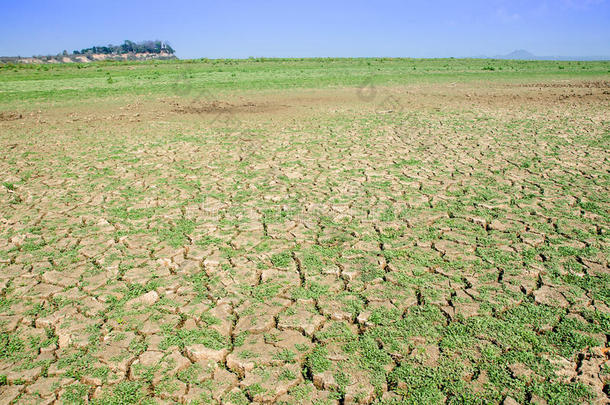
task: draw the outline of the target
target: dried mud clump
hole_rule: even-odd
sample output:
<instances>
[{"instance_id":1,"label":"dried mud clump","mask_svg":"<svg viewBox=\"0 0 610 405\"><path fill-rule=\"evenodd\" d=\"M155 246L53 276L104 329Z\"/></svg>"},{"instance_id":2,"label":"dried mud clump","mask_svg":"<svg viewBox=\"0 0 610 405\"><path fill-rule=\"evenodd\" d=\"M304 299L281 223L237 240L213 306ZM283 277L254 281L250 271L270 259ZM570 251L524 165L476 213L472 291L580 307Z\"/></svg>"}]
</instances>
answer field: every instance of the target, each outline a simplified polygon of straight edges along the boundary
<instances>
[{"instance_id":1,"label":"dried mud clump","mask_svg":"<svg viewBox=\"0 0 610 405\"><path fill-rule=\"evenodd\" d=\"M211 101L209 102L195 102L188 104L172 103L173 106L172 111L176 113L187 114L227 114L248 113L271 112L281 107L268 103L255 103L251 102L237 103L236 104L223 101Z\"/></svg>"},{"instance_id":2,"label":"dried mud clump","mask_svg":"<svg viewBox=\"0 0 610 405\"><path fill-rule=\"evenodd\" d=\"M23 114L16 112L0 112L0 121L13 121L18 120L23 118Z\"/></svg>"}]
</instances>

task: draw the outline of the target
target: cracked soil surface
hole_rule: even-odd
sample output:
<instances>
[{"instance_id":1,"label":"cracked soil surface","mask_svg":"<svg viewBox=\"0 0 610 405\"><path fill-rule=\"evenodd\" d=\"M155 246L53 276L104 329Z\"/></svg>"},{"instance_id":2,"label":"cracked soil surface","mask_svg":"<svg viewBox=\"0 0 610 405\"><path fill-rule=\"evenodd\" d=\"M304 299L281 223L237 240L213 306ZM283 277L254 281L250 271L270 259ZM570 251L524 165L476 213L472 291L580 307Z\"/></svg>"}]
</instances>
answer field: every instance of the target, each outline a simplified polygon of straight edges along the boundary
<instances>
[{"instance_id":1,"label":"cracked soil surface","mask_svg":"<svg viewBox=\"0 0 610 405\"><path fill-rule=\"evenodd\" d=\"M207 103L175 96L102 99L99 103L2 112L0 126L0 403L217 403L362 404L375 403L608 403L610 378L609 159L609 81L518 83L423 84L380 88L365 97L355 89L252 93Z\"/></svg>"}]
</instances>

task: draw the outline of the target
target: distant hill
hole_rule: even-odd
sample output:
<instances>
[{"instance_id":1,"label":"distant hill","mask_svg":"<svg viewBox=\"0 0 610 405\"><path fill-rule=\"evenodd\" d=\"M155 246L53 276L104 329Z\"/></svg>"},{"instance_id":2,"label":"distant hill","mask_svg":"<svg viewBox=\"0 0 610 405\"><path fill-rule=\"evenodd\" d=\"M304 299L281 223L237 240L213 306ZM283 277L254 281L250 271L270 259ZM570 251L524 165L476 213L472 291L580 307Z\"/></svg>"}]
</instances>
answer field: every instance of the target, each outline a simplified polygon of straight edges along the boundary
<instances>
[{"instance_id":1,"label":"distant hill","mask_svg":"<svg viewBox=\"0 0 610 405\"><path fill-rule=\"evenodd\" d=\"M495 56L495 58L500 59L510 59L529 60L533 60L537 59L537 57L529 51L521 49L522 50L516 50L508 54L504 55L499 55Z\"/></svg>"},{"instance_id":2,"label":"distant hill","mask_svg":"<svg viewBox=\"0 0 610 405\"><path fill-rule=\"evenodd\" d=\"M174 54L175 52L173 48L167 42L158 40L152 41L143 41L137 43L126 39L123 44L119 45L96 46L79 50L74 50L72 54L79 55L91 53L92 54L108 54L119 55L133 53L167 54Z\"/></svg>"},{"instance_id":3,"label":"distant hill","mask_svg":"<svg viewBox=\"0 0 610 405\"><path fill-rule=\"evenodd\" d=\"M137 43L132 41L126 40L123 44L119 45L95 46L88 48L73 51L71 54L64 50L61 54L53 55L25 57L18 56L14 57L0 57L0 63L20 63L31 64L54 63L85 63L99 61L151 60L156 59L160 60L177 59L173 48L166 41L144 41Z\"/></svg>"},{"instance_id":4,"label":"distant hill","mask_svg":"<svg viewBox=\"0 0 610 405\"><path fill-rule=\"evenodd\" d=\"M587 56L583 57L565 56L541 56L535 55L530 52L526 50L520 49L504 55L498 55L491 57L486 56L485 58L501 59L522 60L546 60L569 61L582 61L605 60L610 60L610 57L606 56Z\"/></svg>"}]
</instances>

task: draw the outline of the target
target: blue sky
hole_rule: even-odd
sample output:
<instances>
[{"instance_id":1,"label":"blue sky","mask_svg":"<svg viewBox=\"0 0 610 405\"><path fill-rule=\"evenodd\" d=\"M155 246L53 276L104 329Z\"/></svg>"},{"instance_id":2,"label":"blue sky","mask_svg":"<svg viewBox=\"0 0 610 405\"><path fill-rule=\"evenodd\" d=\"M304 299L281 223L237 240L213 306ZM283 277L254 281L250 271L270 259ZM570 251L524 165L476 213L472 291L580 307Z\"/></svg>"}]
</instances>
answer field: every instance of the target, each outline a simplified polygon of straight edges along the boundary
<instances>
[{"instance_id":1,"label":"blue sky","mask_svg":"<svg viewBox=\"0 0 610 405\"><path fill-rule=\"evenodd\" d=\"M362 56L447 57L506 54L516 49L525 49L537 55L586 56L610 56L610 0L461 0L424 1L361 0L257 1L228 0L208 1L132 1L98 0L62 1L0 0L0 55L15 55L54 54L66 49L70 51L95 45L118 44L127 39L138 41L148 39L169 40L180 58L265 56L269 57Z\"/></svg>"}]
</instances>

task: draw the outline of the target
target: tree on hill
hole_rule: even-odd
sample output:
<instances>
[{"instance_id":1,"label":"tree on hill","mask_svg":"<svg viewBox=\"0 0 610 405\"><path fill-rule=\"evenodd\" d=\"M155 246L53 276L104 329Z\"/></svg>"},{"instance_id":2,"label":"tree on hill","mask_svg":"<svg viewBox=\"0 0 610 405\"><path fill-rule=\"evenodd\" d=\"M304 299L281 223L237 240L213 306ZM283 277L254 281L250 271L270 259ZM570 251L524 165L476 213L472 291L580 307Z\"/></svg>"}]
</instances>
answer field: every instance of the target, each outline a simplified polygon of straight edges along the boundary
<instances>
[{"instance_id":1,"label":"tree on hill","mask_svg":"<svg viewBox=\"0 0 610 405\"><path fill-rule=\"evenodd\" d=\"M97 54L115 54L138 53L152 53L159 54L164 53L171 54L175 53L174 49L166 42L157 40L153 41L150 40L137 43L126 39L123 44L119 45L98 46L94 46L90 48L85 48L79 51L74 49L73 55L94 53Z\"/></svg>"}]
</instances>

